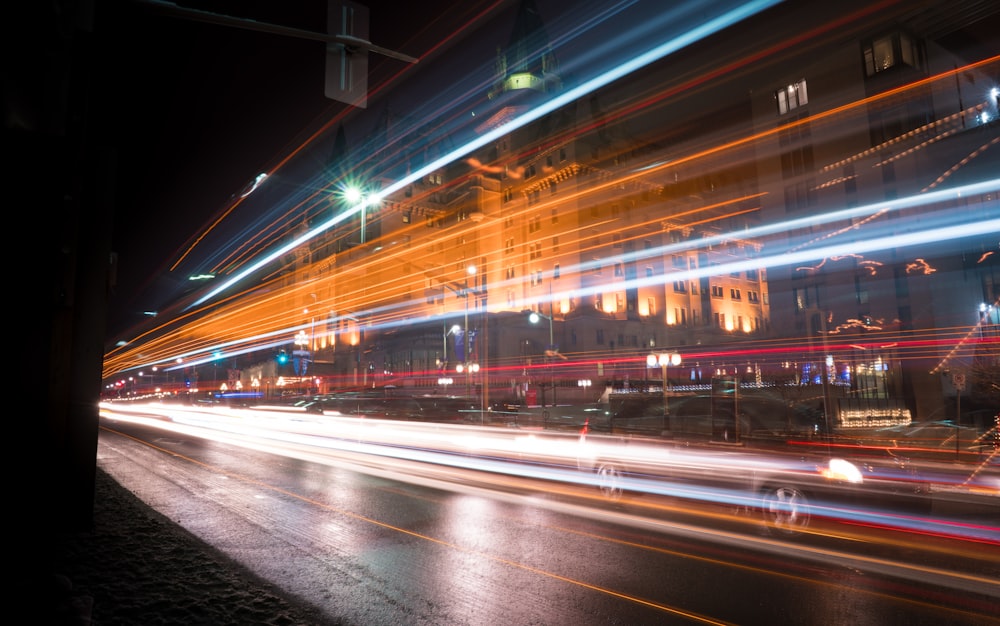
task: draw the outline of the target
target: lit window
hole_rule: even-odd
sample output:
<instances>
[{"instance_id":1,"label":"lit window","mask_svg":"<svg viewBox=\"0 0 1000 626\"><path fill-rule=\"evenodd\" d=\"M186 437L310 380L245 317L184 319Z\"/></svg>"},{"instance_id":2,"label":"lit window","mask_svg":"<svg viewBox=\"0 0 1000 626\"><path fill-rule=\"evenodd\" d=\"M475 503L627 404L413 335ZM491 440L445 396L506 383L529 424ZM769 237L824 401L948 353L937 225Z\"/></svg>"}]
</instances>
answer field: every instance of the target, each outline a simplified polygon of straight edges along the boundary
<instances>
[{"instance_id":1,"label":"lit window","mask_svg":"<svg viewBox=\"0 0 1000 626\"><path fill-rule=\"evenodd\" d=\"M864 48L863 52L866 75L871 76L900 65L904 65L916 68L924 67L924 60L923 49L920 42L902 33L895 33L875 40Z\"/></svg>"},{"instance_id":2,"label":"lit window","mask_svg":"<svg viewBox=\"0 0 1000 626\"><path fill-rule=\"evenodd\" d=\"M806 82L805 78L790 84L783 88L776 91L775 95L778 107L779 114L784 114L808 103L808 95Z\"/></svg>"}]
</instances>

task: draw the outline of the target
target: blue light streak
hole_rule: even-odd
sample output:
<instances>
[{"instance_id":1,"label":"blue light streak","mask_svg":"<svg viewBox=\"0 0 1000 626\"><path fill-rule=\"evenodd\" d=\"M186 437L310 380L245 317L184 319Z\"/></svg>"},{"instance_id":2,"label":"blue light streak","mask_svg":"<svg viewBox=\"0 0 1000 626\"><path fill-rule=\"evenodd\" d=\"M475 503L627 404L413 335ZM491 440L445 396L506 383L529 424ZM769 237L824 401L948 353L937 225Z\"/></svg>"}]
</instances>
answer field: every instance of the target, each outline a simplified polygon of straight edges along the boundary
<instances>
[{"instance_id":1,"label":"blue light streak","mask_svg":"<svg viewBox=\"0 0 1000 626\"><path fill-rule=\"evenodd\" d=\"M430 163L374 194L364 202L355 205L298 237L266 254L189 305L185 310L201 305L288 252L306 243L358 213L368 204L381 202L385 197L405 188L409 184L526 125L550 113L657 61L687 46L780 3L780 0L755 0L741 5L690 29L682 34L643 53L639 54L620 64L613 69L584 82L518 117L508 123L488 132Z\"/></svg>"}]
</instances>

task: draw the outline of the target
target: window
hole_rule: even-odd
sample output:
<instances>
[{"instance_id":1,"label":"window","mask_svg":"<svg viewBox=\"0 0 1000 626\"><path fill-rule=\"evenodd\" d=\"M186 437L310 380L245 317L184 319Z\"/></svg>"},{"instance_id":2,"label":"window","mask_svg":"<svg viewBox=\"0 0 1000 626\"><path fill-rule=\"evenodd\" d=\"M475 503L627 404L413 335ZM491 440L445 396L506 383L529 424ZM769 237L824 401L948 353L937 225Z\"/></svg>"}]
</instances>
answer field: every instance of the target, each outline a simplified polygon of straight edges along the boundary
<instances>
[{"instance_id":1,"label":"window","mask_svg":"<svg viewBox=\"0 0 1000 626\"><path fill-rule=\"evenodd\" d=\"M723 287L716 285L711 285L711 296L714 297L720 298L724 297Z\"/></svg>"},{"instance_id":2,"label":"window","mask_svg":"<svg viewBox=\"0 0 1000 626\"><path fill-rule=\"evenodd\" d=\"M647 307L648 315L652 316L656 316L656 299L650 296L647 300Z\"/></svg>"},{"instance_id":3,"label":"window","mask_svg":"<svg viewBox=\"0 0 1000 626\"><path fill-rule=\"evenodd\" d=\"M780 89L775 92L775 98L778 106L779 114L784 114L808 103L808 96L806 82L805 78L790 84Z\"/></svg>"},{"instance_id":4,"label":"window","mask_svg":"<svg viewBox=\"0 0 1000 626\"><path fill-rule=\"evenodd\" d=\"M784 192L785 198L785 207L787 212L793 212L802 210L815 205L817 202L815 186L812 180L795 183L785 188Z\"/></svg>"},{"instance_id":5,"label":"window","mask_svg":"<svg viewBox=\"0 0 1000 626\"><path fill-rule=\"evenodd\" d=\"M878 73L903 65L919 69L924 66L924 57L923 50L920 44L909 36L903 33L894 33L874 40L864 47L863 53L866 76L870 77Z\"/></svg>"},{"instance_id":6,"label":"window","mask_svg":"<svg viewBox=\"0 0 1000 626\"><path fill-rule=\"evenodd\" d=\"M561 268L559 263L554 264L553 273L553 278L556 279L560 278L561 272Z\"/></svg>"},{"instance_id":7,"label":"window","mask_svg":"<svg viewBox=\"0 0 1000 626\"><path fill-rule=\"evenodd\" d=\"M731 288L730 291L730 296L732 300L741 300L741 289Z\"/></svg>"},{"instance_id":8,"label":"window","mask_svg":"<svg viewBox=\"0 0 1000 626\"><path fill-rule=\"evenodd\" d=\"M800 148L789 151L781 154L782 177L785 179L796 177L812 172L814 168L812 146L807 145Z\"/></svg>"},{"instance_id":9,"label":"window","mask_svg":"<svg viewBox=\"0 0 1000 626\"><path fill-rule=\"evenodd\" d=\"M553 237L552 240L552 250L553 254L555 254L559 252L559 238L557 237Z\"/></svg>"},{"instance_id":10,"label":"window","mask_svg":"<svg viewBox=\"0 0 1000 626\"><path fill-rule=\"evenodd\" d=\"M654 271L652 267L653 266L646 266L645 270L645 274L647 278L652 278L654 275Z\"/></svg>"},{"instance_id":11,"label":"window","mask_svg":"<svg viewBox=\"0 0 1000 626\"><path fill-rule=\"evenodd\" d=\"M806 141L811 137L811 127L806 114L801 112L794 115L790 115L782 119L782 126L779 131L779 144L783 149L790 145Z\"/></svg>"},{"instance_id":12,"label":"window","mask_svg":"<svg viewBox=\"0 0 1000 626\"><path fill-rule=\"evenodd\" d=\"M686 293L686 285L687 285L686 281L673 281L673 289L675 293Z\"/></svg>"},{"instance_id":13,"label":"window","mask_svg":"<svg viewBox=\"0 0 1000 626\"><path fill-rule=\"evenodd\" d=\"M793 298L796 311L803 311L809 307L808 293L805 289L799 288L793 288Z\"/></svg>"}]
</instances>

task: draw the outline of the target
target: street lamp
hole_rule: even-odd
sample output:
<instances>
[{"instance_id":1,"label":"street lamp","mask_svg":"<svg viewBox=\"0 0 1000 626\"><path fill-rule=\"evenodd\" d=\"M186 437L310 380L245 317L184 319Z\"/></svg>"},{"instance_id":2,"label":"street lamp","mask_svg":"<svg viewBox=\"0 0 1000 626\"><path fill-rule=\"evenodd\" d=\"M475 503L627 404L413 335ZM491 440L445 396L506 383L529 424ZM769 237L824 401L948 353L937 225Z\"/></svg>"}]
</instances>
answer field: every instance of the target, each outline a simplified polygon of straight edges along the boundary
<instances>
[{"instance_id":1,"label":"street lamp","mask_svg":"<svg viewBox=\"0 0 1000 626\"><path fill-rule=\"evenodd\" d=\"M537 324L541 318L548 320L549 332L549 342L545 352L546 357L546 361L549 366L550 380L550 385L552 389L552 406L556 406L556 390L554 382L554 376L551 359L551 352L555 349L554 345L553 330L553 320L551 315L547 316L543 314L533 311L529 316L529 321L533 324ZM551 300L550 302L550 314L551 312ZM545 404L543 400L543 406Z\"/></svg>"},{"instance_id":2,"label":"street lamp","mask_svg":"<svg viewBox=\"0 0 1000 626\"><path fill-rule=\"evenodd\" d=\"M462 338L463 342L462 353L460 357L460 362L457 367L458 373L466 372L466 396L470 395L471 389L471 382L470 377L474 370L478 372L478 364L469 364L470 350L469 323L469 293L471 289L469 285L469 277L476 275L477 269L475 265L470 265L466 267L467 276L461 289L457 290L446 284L444 285L465 299L464 325Z\"/></svg>"},{"instance_id":3,"label":"street lamp","mask_svg":"<svg viewBox=\"0 0 1000 626\"><path fill-rule=\"evenodd\" d=\"M668 429L668 423L669 415L668 368L671 364L676 367L680 365L682 361L681 355L677 352L669 353L650 354L646 357L647 366L651 368L660 365L662 369L663 385L662 383L663 404L664 430Z\"/></svg>"},{"instance_id":4,"label":"street lamp","mask_svg":"<svg viewBox=\"0 0 1000 626\"><path fill-rule=\"evenodd\" d=\"M296 375L304 378L311 360L312 354L309 348L311 341L304 330L300 330L294 337L294 344L296 347L293 351L293 364Z\"/></svg>"}]
</instances>

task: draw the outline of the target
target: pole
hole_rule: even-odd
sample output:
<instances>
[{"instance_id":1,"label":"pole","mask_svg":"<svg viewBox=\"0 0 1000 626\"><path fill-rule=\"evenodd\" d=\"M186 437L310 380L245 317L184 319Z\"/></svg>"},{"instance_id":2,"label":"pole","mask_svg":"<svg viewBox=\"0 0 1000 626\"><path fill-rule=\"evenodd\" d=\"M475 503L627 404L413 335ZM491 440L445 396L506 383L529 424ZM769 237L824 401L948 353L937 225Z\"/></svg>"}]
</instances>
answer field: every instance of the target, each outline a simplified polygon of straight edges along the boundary
<instances>
[{"instance_id":1,"label":"pole","mask_svg":"<svg viewBox=\"0 0 1000 626\"><path fill-rule=\"evenodd\" d=\"M462 360L465 371L466 379L466 397L470 396L471 390L470 371L468 359L469 351L468 316L469 306L468 287L466 282L466 289L462 290L465 298L465 312L464 319L463 342L463 349Z\"/></svg>"},{"instance_id":2,"label":"pole","mask_svg":"<svg viewBox=\"0 0 1000 626\"><path fill-rule=\"evenodd\" d=\"M956 430L955 436L956 446L956 457L960 457L960 407L961 389L958 389L956 396L956 418L955 422Z\"/></svg>"},{"instance_id":3,"label":"pole","mask_svg":"<svg viewBox=\"0 0 1000 626\"><path fill-rule=\"evenodd\" d=\"M552 390L552 406L555 407L557 403L556 389L554 379L554 373L552 361L554 348L553 325L553 311L552 302L550 298L549 331L549 347L547 353L547 358L549 359L550 381L550 386Z\"/></svg>"},{"instance_id":4,"label":"pole","mask_svg":"<svg viewBox=\"0 0 1000 626\"><path fill-rule=\"evenodd\" d=\"M663 395L663 431L669 430L669 399L667 387L668 385L668 366L665 360L661 363L662 367L662 372L663 382L661 387Z\"/></svg>"},{"instance_id":5,"label":"pole","mask_svg":"<svg viewBox=\"0 0 1000 626\"><path fill-rule=\"evenodd\" d=\"M485 425L485 412L489 404L489 350L488 307L486 304L486 297L484 294L483 299L483 324L481 342L483 343L478 344L482 347L481 354L482 387L481 400L481 423Z\"/></svg>"}]
</instances>

